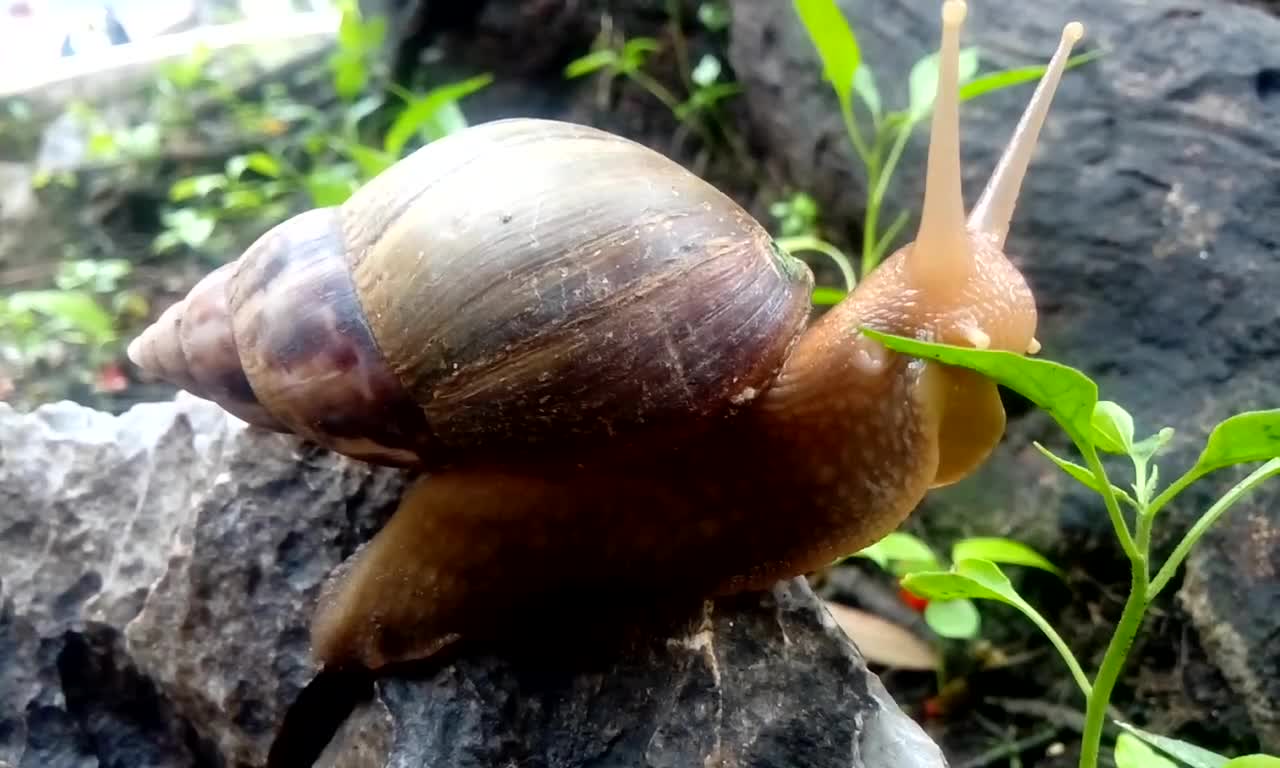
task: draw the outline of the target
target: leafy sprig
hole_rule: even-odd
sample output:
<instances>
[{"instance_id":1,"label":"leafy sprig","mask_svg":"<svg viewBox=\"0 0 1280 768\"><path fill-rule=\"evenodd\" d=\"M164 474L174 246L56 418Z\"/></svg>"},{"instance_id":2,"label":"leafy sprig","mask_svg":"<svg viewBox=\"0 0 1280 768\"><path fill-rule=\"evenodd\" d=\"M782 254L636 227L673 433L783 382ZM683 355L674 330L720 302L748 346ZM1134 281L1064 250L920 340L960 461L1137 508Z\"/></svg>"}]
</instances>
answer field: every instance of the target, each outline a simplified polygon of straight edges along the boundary
<instances>
[{"instance_id":1,"label":"leafy sprig","mask_svg":"<svg viewBox=\"0 0 1280 768\"><path fill-rule=\"evenodd\" d=\"M1000 601L1016 608L1041 629L1066 663L1086 700L1086 718L1080 762L1081 768L1096 768L1111 695L1147 610L1203 535L1231 507L1266 480L1280 474L1280 409L1249 411L1225 419L1212 429L1194 464L1164 488L1159 488L1159 467L1153 462L1167 448L1174 431L1167 426L1142 439L1137 439L1133 417L1116 402L1100 399L1098 385L1081 371L1059 363L998 350L979 350L921 341L866 329L862 332L897 352L979 372L1027 398L1054 419L1072 440L1085 464L1070 461L1037 444L1037 448L1073 479L1101 496L1117 537L1131 564L1131 589L1099 669L1091 680L1068 646L1052 625L1018 594L998 565L989 558L969 556L958 559L948 570L912 572L903 578L903 587L924 598L945 600L966 599ZM1194 483L1218 470L1255 462L1261 464L1202 513L1152 578L1151 532L1160 511ZM1280 758L1258 754L1232 760L1171 738L1153 738L1129 726L1132 736L1194 768L1280 768ZM1129 457L1134 469L1133 495L1124 492L1112 482L1099 454ZM1146 768L1157 765L1144 750L1125 740L1116 746L1118 768ZM1119 508L1122 502L1133 509L1136 523L1132 529Z\"/></svg>"}]
</instances>

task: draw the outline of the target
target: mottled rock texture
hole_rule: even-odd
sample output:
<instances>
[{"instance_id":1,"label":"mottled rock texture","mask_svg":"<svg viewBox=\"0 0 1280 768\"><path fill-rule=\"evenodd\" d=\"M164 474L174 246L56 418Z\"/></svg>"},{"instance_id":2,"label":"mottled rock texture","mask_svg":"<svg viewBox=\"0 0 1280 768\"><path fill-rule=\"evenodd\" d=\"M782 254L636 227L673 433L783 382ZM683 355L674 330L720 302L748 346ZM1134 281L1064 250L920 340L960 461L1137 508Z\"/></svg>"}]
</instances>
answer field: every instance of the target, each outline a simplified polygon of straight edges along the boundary
<instances>
[{"instance_id":1,"label":"mottled rock texture","mask_svg":"<svg viewBox=\"0 0 1280 768\"><path fill-rule=\"evenodd\" d=\"M285 437L247 428L208 403L183 395L173 402L139 406L117 417L63 402L24 415L0 404L0 759L16 766L288 766L318 764L335 766L488 765L688 765L723 759L739 765L802 764L843 768L946 765L936 745L900 710L803 580L780 584L771 593L661 611L660 619L638 606L623 609L633 619L620 625L565 622L563 631L514 626L509 647L472 648L373 680L354 673L318 672L309 657L308 622L323 579L385 520L404 485L401 473L367 467ZM603 606L582 605L570 612L588 617Z\"/></svg>"}]
</instances>

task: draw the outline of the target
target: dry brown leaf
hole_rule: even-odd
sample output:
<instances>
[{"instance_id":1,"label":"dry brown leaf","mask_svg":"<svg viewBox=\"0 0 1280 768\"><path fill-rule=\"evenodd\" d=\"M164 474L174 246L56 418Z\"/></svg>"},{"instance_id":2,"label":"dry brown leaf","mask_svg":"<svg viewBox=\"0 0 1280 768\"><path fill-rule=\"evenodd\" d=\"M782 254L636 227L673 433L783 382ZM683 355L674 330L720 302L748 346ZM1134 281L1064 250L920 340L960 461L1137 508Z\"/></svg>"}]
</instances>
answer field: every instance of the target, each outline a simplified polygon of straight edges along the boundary
<instances>
[{"instance_id":1,"label":"dry brown leaf","mask_svg":"<svg viewBox=\"0 0 1280 768\"><path fill-rule=\"evenodd\" d=\"M935 670L940 662L937 651L926 641L902 626L870 613L827 600L826 605L831 614L869 662L898 669L921 670Z\"/></svg>"}]
</instances>

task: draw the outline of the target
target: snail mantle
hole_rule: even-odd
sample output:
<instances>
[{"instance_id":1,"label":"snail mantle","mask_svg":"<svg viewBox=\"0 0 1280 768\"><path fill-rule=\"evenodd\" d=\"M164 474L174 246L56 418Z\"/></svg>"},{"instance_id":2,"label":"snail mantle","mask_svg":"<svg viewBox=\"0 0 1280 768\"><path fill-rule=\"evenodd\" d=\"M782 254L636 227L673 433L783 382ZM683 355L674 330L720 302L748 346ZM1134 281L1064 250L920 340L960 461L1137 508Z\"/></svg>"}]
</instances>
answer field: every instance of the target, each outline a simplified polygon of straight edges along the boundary
<instances>
[{"instance_id":1,"label":"snail mantle","mask_svg":"<svg viewBox=\"0 0 1280 768\"><path fill-rule=\"evenodd\" d=\"M181 393L171 402L142 404L117 417L64 401L23 415L0 403L0 760L13 764L198 766L339 765L351 767L417 764L425 753L440 767L516 764L599 765L703 765L716 755L729 765L783 764L801 748L809 766L938 768L947 765L936 746L896 704L802 580L784 581L769 590L696 606L683 617L632 629L626 646L577 641L579 646L533 646L531 624L512 629L513 653L465 652L413 672L392 670L352 688L318 673L309 650L308 624L326 574L378 529L395 507L406 481L402 471L355 461L285 436L249 427L210 402ZM586 617L607 608L605 595L569 610Z\"/></svg>"}]
</instances>

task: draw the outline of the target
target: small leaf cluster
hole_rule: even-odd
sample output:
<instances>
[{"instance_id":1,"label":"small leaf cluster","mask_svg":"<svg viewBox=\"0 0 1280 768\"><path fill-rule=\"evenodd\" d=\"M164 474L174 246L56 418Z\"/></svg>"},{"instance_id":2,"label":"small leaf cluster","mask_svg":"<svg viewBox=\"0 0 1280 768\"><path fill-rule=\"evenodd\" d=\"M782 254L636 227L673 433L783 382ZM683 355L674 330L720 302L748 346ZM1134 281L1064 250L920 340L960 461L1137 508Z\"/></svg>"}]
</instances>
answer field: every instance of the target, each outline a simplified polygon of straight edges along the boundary
<instances>
[{"instance_id":1,"label":"small leaf cluster","mask_svg":"<svg viewBox=\"0 0 1280 768\"><path fill-rule=\"evenodd\" d=\"M301 104L288 97L277 84L265 87L263 100L249 103L229 96L228 103L248 134L263 137L257 149L231 156L220 171L186 177L171 186L169 200L173 205L162 214L165 227L153 245L159 253L182 246L195 251L228 251L230 232L219 226L228 222L245 222L251 229L260 230L300 208L336 206L415 147L435 140L468 126L458 102L492 84L492 75L484 74L439 86L419 95L391 84L386 95L379 90L365 96L378 73L379 53L387 30L385 17L365 18L354 0L342 4L337 48L328 61L331 88L345 105L337 121L327 111ZM388 94L396 100L394 116L380 138L366 127L367 121L386 105ZM199 78L186 72L182 81L196 83Z\"/></svg>"},{"instance_id":2,"label":"small leaf cluster","mask_svg":"<svg viewBox=\"0 0 1280 768\"><path fill-rule=\"evenodd\" d=\"M1131 589L1106 653L1095 675L1090 679L1056 629L1020 596L997 564L987 557L969 555L957 558L949 570L915 571L902 578L904 588L929 600L995 600L1015 607L1039 628L1063 658L1087 703L1080 768L1096 768L1111 694L1148 607L1166 587L1197 542L1225 512L1264 481L1280 474L1280 409L1249 411L1224 419L1211 430L1194 464L1162 488L1157 460L1170 443L1175 431L1167 425L1140 439L1132 416L1116 402L1100 399L1098 385L1083 372L1059 363L998 350L979 350L921 341L863 329L863 333L900 353L976 371L1025 397L1063 428L1079 452L1083 464L1057 455L1037 443L1037 448L1069 476L1099 496L1131 566ZM1195 482L1219 470L1246 464L1260 465L1203 511L1159 569L1153 568L1151 545L1153 527L1163 509ZM1131 494L1113 483L1102 460L1102 453L1126 458L1132 469ZM1128 766L1147 766L1142 749L1127 741L1121 748ZM1275 766L1276 757L1256 756L1238 759L1234 766ZM1131 527L1120 505L1130 507L1135 524ZM1168 752L1172 739L1151 745ZM1182 753L1171 756L1193 766ZM1216 758L1216 766L1229 765L1226 758Z\"/></svg>"},{"instance_id":3,"label":"small leaf cluster","mask_svg":"<svg viewBox=\"0 0 1280 768\"><path fill-rule=\"evenodd\" d=\"M855 556L870 559L882 568L900 577L930 572L944 567L943 563L928 544L916 536L902 532L894 532L859 552ZM1025 544L1005 537L967 537L954 542L951 552L951 561L956 563L977 560L1036 568L1062 577L1061 570L1041 554ZM973 600L962 595L951 598L926 599L923 616L928 625L941 637L952 639L973 639L979 635L981 623L980 613Z\"/></svg>"},{"instance_id":4,"label":"small leaf cluster","mask_svg":"<svg viewBox=\"0 0 1280 768\"><path fill-rule=\"evenodd\" d=\"M717 134L731 142L735 141L719 112L721 103L741 93L741 85L723 79L723 63L714 54L706 53L683 73L686 92L682 98L646 69L653 55L663 51L665 47L657 38L647 36L627 37L610 29L604 29L589 52L569 62L564 69L564 75L568 80L594 75L598 77L600 107L606 107L611 86L619 78L633 83L665 106L678 122L699 135L707 146L717 146ZM711 30L722 29L727 9L709 4L699 8L699 20ZM672 2L668 9L678 57L683 53L684 41L679 32L679 12Z\"/></svg>"}]
</instances>

